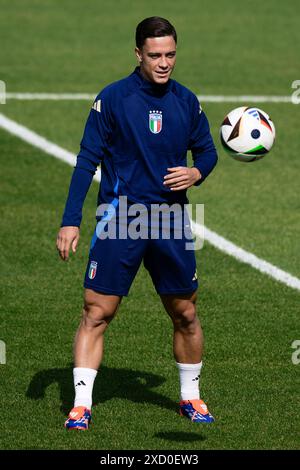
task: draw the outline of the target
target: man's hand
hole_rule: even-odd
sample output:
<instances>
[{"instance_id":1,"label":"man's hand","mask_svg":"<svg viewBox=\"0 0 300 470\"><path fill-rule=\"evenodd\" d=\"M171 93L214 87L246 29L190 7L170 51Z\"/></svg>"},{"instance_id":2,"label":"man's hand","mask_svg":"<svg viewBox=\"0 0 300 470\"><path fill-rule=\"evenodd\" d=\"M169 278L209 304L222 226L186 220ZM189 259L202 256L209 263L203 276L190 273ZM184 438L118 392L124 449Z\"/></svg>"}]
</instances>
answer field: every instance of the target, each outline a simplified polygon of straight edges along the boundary
<instances>
[{"instance_id":1,"label":"man's hand","mask_svg":"<svg viewBox=\"0 0 300 470\"><path fill-rule=\"evenodd\" d=\"M57 238L56 245L57 249L62 260L67 261L69 258L69 253L71 247L73 252L75 254L78 243L80 235L79 232L79 227L73 226L66 226L60 228Z\"/></svg>"},{"instance_id":2,"label":"man's hand","mask_svg":"<svg viewBox=\"0 0 300 470\"><path fill-rule=\"evenodd\" d=\"M167 168L168 173L164 178L164 185L168 186L171 190L176 191L186 189L190 187L202 177L200 172L196 167L191 168L187 167L174 167L172 168Z\"/></svg>"}]
</instances>

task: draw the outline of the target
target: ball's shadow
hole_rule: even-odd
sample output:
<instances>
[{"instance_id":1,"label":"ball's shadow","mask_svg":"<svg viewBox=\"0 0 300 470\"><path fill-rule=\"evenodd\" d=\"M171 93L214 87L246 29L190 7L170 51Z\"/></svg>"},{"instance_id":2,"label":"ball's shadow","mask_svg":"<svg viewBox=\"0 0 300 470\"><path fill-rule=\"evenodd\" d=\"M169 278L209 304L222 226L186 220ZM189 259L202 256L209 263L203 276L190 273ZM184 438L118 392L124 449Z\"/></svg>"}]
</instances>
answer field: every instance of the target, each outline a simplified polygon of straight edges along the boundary
<instances>
[{"instance_id":1,"label":"ball's shadow","mask_svg":"<svg viewBox=\"0 0 300 470\"><path fill-rule=\"evenodd\" d=\"M201 442L205 440L206 440L206 436L204 436L201 434L196 433L192 432L175 432L169 431L171 432L160 432L156 434L155 433L155 437L169 441L176 442Z\"/></svg>"}]
</instances>

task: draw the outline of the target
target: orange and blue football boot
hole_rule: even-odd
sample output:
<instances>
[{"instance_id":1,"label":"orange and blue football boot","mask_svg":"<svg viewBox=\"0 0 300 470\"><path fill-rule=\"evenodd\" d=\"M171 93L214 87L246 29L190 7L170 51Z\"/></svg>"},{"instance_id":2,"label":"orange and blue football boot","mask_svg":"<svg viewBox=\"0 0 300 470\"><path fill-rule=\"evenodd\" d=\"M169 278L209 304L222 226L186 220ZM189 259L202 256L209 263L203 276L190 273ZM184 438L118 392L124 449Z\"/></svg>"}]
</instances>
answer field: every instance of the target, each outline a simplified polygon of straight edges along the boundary
<instances>
[{"instance_id":1,"label":"orange and blue football boot","mask_svg":"<svg viewBox=\"0 0 300 470\"><path fill-rule=\"evenodd\" d=\"M72 429L83 430L87 430L91 421L91 411L85 407L83 406L77 406L79 407L74 407L70 412L67 420L66 420L64 425L66 429L70 430Z\"/></svg>"},{"instance_id":2,"label":"orange and blue football boot","mask_svg":"<svg viewBox=\"0 0 300 470\"><path fill-rule=\"evenodd\" d=\"M202 400L198 399L192 400L184 400L180 401L180 415L186 417L193 422L198 423L210 423L215 421L212 415L210 414L206 405Z\"/></svg>"}]
</instances>

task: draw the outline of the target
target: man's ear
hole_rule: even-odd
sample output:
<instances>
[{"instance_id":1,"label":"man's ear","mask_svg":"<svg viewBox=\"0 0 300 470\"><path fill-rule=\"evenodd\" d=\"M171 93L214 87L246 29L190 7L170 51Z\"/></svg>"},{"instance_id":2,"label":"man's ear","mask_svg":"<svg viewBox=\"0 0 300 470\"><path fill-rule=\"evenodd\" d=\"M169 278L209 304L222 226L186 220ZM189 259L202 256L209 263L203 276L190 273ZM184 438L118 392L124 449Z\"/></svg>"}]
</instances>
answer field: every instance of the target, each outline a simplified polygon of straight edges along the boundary
<instances>
[{"instance_id":1,"label":"man's ear","mask_svg":"<svg viewBox=\"0 0 300 470\"><path fill-rule=\"evenodd\" d=\"M139 48L135 47L135 54L137 58L138 61L141 62L142 62L142 54Z\"/></svg>"}]
</instances>

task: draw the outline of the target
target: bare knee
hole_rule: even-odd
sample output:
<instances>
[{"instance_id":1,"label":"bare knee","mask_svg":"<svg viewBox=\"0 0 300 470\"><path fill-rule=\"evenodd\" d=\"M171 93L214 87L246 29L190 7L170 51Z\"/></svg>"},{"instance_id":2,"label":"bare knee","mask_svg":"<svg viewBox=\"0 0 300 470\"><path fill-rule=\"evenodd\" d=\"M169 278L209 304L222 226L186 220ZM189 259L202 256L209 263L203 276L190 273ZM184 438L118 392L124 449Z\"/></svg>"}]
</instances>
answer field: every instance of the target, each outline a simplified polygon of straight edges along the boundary
<instances>
[{"instance_id":1,"label":"bare knee","mask_svg":"<svg viewBox=\"0 0 300 470\"><path fill-rule=\"evenodd\" d=\"M192 301L184 301L173 313L172 318L175 328L187 331L189 333L193 333L199 325L199 321L197 316L195 303Z\"/></svg>"},{"instance_id":2,"label":"bare knee","mask_svg":"<svg viewBox=\"0 0 300 470\"><path fill-rule=\"evenodd\" d=\"M82 323L86 328L91 329L97 328L103 330L105 330L113 318L115 314L116 310L109 307L100 303L99 304L89 303L85 301L82 314Z\"/></svg>"},{"instance_id":3,"label":"bare knee","mask_svg":"<svg viewBox=\"0 0 300 470\"><path fill-rule=\"evenodd\" d=\"M90 289L85 289L84 298L84 303L82 315L82 320L81 325L88 329L95 329L100 332L101 331L103 332L114 317L117 311L122 299L120 296L108 295L101 293L96 292Z\"/></svg>"}]
</instances>

